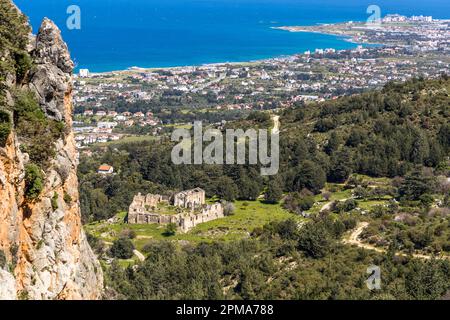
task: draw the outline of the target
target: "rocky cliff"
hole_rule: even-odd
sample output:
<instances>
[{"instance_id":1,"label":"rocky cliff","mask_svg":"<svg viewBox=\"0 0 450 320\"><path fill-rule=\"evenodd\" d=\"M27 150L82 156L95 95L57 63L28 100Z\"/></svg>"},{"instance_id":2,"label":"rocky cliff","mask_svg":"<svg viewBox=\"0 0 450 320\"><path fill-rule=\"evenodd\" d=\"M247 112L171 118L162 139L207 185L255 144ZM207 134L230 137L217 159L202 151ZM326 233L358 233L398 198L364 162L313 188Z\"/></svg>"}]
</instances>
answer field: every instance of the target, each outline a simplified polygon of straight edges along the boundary
<instances>
[{"instance_id":1,"label":"rocky cliff","mask_svg":"<svg viewBox=\"0 0 450 320\"><path fill-rule=\"evenodd\" d=\"M101 297L103 285L103 277L101 267L89 245L81 225L77 175L77 154L72 129L72 74L73 65L66 45L61 38L60 31L53 22L45 18L36 37L30 35L26 48L32 61L32 67L21 80L17 79L17 73L3 77L3 86L6 87L3 102L5 110L14 110L14 91L25 90L34 94L41 110L47 118L64 125L64 133L54 141L54 152L44 168L39 168L42 179L39 195L31 199L27 195L26 168L31 159L24 149L14 121L4 144L0 146L0 299L97 299Z\"/></svg>"}]
</instances>

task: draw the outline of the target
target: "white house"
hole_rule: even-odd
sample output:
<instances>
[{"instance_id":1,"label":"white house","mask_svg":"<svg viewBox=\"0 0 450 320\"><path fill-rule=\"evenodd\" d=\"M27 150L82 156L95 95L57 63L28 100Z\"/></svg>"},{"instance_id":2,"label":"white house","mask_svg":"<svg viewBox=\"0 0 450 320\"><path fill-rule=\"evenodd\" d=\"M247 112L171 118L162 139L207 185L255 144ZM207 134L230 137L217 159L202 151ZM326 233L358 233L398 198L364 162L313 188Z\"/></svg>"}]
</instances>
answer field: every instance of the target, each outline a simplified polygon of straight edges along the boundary
<instances>
[{"instance_id":1,"label":"white house","mask_svg":"<svg viewBox=\"0 0 450 320\"><path fill-rule=\"evenodd\" d=\"M105 165L101 165L98 169L98 174L112 174L114 172L114 168L112 166L104 164Z\"/></svg>"}]
</instances>

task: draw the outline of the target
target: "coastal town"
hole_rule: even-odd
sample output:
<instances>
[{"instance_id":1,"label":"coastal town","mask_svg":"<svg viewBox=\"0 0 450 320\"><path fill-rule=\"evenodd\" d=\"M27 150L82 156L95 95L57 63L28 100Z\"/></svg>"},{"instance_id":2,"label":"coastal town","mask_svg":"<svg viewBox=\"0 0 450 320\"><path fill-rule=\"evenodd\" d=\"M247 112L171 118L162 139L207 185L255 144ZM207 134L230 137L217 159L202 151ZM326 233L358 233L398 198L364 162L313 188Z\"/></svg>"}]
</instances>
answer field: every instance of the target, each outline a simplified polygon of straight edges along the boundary
<instances>
[{"instance_id":1,"label":"coastal town","mask_svg":"<svg viewBox=\"0 0 450 320\"><path fill-rule=\"evenodd\" d=\"M131 68L125 71L95 74L90 74L86 68L80 70L75 82L75 127L77 146L81 148L92 144L118 140L127 135L145 135L156 136L162 132L167 132L163 128L177 124L189 124L195 119L215 124L234 119L253 110L266 110L282 108L311 101L322 101L361 92L367 89L379 88L390 81L403 81L415 77L435 77L450 72L450 20L435 20L431 17L408 17L397 15L389 15L383 18L379 27L368 27L364 24L353 22L305 27L281 27L281 29L293 32L320 32L349 37L350 41L360 43L356 48L348 50L318 49L291 56L246 63L231 63L161 69L151 69Z\"/></svg>"}]
</instances>

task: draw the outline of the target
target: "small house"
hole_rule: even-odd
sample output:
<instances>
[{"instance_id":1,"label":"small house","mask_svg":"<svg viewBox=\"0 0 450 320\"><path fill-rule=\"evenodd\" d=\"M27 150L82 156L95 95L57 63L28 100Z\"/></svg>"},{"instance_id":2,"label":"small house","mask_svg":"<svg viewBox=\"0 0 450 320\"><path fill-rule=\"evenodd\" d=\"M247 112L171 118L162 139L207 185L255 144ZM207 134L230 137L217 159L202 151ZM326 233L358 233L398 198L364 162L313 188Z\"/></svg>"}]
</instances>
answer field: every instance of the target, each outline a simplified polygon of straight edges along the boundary
<instances>
[{"instance_id":1,"label":"small house","mask_svg":"<svg viewBox=\"0 0 450 320\"><path fill-rule=\"evenodd\" d=\"M113 167L109 165L103 164L105 165L101 165L98 169L98 174L112 174L114 171Z\"/></svg>"}]
</instances>

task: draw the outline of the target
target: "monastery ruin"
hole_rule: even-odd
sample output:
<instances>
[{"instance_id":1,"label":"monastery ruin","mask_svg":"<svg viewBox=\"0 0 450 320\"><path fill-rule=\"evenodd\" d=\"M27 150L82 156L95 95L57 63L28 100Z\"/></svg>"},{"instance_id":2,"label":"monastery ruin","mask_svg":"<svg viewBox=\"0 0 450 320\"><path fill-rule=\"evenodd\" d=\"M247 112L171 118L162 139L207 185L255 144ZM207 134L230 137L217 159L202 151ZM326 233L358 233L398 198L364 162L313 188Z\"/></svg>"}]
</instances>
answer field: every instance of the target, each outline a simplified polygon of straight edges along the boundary
<instances>
[{"instance_id":1,"label":"monastery ruin","mask_svg":"<svg viewBox=\"0 0 450 320\"><path fill-rule=\"evenodd\" d=\"M194 189L180 192L171 197L160 195L149 194L145 196L140 194L135 196L129 208L127 220L128 224L164 224L175 223L182 232L187 232L198 224L210 221L224 217L224 212L222 204L218 203L207 205L206 202L205 191L199 187Z\"/></svg>"}]
</instances>

